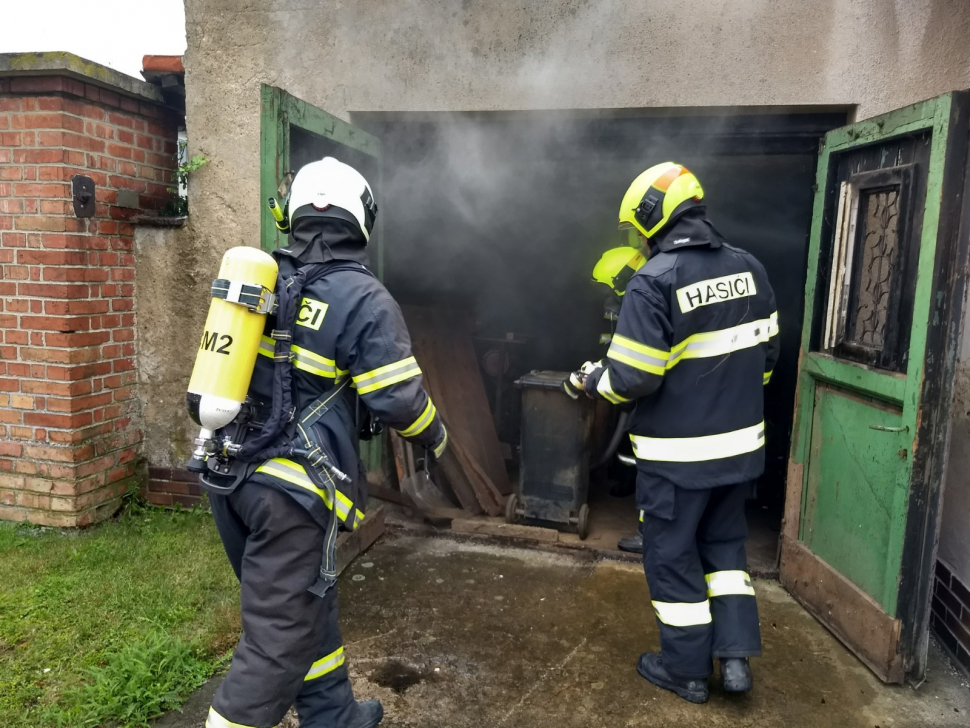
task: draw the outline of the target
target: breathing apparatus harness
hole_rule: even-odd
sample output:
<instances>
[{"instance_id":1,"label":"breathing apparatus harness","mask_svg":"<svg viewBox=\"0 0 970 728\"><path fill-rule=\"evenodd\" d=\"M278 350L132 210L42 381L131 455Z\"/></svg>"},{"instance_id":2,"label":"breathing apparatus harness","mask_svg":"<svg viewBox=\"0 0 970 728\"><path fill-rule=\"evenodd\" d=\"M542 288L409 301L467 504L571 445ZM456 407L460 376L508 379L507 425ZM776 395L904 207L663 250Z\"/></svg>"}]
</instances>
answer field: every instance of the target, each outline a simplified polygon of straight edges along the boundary
<instances>
[{"instance_id":1,"label":"breathing apparatus harness","mask_svg":"<svg viewBox=\"0 0 970 728\"><path fill-rule=\"evenodd\" d=\"M217 492L230 493L264 461L276 458L295 458L305 460L311 467L307 471L312 479L314 470L323 469L331 480L350 485L353 479L337 467L323 445L312 437L312 426L332 408L330 404L347 389L350 379L345 380L313 401L298 414L294 399L293 365L294 355L291 348L298 307L305 287L337 269L352 269L370 274L363 266L347 261L330 261L302 266L289 276L281 274L271 311L276 317L276 324L270 335L274 342L274 362L272 402L262 423L253 422L255 409L250 403L226 429L234 428L236 441L231 436L215 437L206 443L205 485ZM252 437L245 436L257 426L259 431Z\"/></svg>"}]
</instances>

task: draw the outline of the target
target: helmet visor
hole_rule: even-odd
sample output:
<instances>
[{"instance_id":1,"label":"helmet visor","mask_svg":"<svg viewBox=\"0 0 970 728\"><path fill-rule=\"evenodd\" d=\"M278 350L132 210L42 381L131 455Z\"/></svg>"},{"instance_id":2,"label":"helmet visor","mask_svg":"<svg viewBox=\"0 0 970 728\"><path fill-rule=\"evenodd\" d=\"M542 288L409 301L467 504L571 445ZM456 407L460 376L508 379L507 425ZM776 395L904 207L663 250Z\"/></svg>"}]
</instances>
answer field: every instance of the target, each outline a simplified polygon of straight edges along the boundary
<instances>
[{"instance_id":1,"label":"helmet visor","mask_svg":"<svg viewBox=\"0 0 970 728\"><path fill-rule=\"evenodd\" d=\"M618 225L617 246L627 246L641 251L644 247L643 241L640 236L639 232L630 222L623 222Z\"/></svg>"}]
</instances>

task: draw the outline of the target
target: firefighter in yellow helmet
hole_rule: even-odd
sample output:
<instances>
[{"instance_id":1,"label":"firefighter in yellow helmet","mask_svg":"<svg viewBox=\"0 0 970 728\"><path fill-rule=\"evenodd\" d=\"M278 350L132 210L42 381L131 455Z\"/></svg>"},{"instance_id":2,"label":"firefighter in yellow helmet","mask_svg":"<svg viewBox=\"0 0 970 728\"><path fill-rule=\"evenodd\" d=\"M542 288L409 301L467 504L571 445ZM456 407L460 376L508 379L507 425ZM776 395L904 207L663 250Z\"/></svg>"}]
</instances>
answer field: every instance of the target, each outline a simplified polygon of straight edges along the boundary
<instances>
[{"instance_id":1,"label":"firefighter in yellow helmet","mask_svg":"<svg viewBox=\"0 0 970 728\"><path fill-rule=\"evenodd\" d=\"M605 364L587 366L579 377L588 396L636 404L629 427L637 465L637 506L643 513L644 565L660 633L661 654L644 653L637 664L641 677L692 702L706 702L714 657L720 660L722 687L729 692L747 692L753 687L748 658L760 654L761 644L757 608L750 576L746 573L744 505L764 467L763 385L767 384L779 353L778 322L774 296L763 266L750 254L727 243L705 216L704 192L697 178L683 166L670 162L651 167L634 180L621 202L618 222L632 244L650 255L627 283L617 326Z\"/></svg>"},{"instance_id":2,"label":"firefighter in yellow helmet","mask_svg":"<svg viewBox=\"0 0 970 728\"><path fill-rule=\"evenodd\" d=\"M627 284L632 277L647 261L644 253L628 245L623 245L605 251L594 266L592 273L593 281L607 286L612 292L604 304L604 318L610 321L610 333L601 336L601 344L610 345L619 315L620 306ZM626 404L621 406L621 411L615 423L616 429L602 458L595 467L605 467L613 461L615 455L622 446L622 437L626 429L632 406ZM635 534L621 538L616 545L619 550L631 553L642 553L643 547L642 537L638 529ZM624 478L611 487L610 494L619 497L626 497L632 494L632 485ZM582 390L582 385L575 375L563 385L570 396L577 396ZM628 463L630 459L628 451L625 457L621 457L621 462ZM587 363L587 368L596 366L591 363Z\"/></svg>"}]
</instances>

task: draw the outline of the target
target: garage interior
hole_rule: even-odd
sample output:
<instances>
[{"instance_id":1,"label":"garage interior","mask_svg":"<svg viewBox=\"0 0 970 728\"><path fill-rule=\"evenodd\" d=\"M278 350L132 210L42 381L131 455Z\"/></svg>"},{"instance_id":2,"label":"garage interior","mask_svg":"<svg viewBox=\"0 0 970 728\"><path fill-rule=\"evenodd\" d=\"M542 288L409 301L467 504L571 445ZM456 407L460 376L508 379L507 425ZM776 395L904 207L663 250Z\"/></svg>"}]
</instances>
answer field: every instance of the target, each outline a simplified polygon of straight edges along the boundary
<instances>
[{"instance_id":1,"label":"garage interior","mask_svg":"<svg viewBox=\"0 0 970 728\"><path fill-rule=\"evenodd\" d=\"M753 252L765 266L777 296L782 340L781 357L766 395L767 464L750 510L752 571L773 571L782 513L803 309L805 275L819 141L826 131L847 123L846 109L649 110L491 113L354 113L352 122L382 140L381 161L296 127L291 138L291 168L328 153L358 167L372 182L377 196L385 283L400 304L465 309L473 318L476 355L511 480L517 480L520 460L520 393L514 383L531 370L572 371L585 361L604 357L607 347L599 338L612 329L603 312L610 291L591 280L591 269L602 252L621 243L616 231L617 204L630 182L646 167L668 159L684 164L702 180L710 219L731 243ZM633 468L614 462L612 466L594 472L589 484L590 532L587 541L597 548L614 549L618 538L632 533L637 521L632 492ZM615 412L597 418L589 460L598 461L616 421Z\"/></svg>"}]
</instances>

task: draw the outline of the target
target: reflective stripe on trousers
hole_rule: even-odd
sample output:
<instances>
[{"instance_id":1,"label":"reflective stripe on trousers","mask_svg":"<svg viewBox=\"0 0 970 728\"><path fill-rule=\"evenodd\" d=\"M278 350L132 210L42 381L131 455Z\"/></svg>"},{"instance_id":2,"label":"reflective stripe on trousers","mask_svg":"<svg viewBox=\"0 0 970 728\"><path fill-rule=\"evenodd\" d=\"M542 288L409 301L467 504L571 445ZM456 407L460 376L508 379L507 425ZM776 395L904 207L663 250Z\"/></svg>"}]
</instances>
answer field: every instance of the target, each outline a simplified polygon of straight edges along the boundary
<instances>
[{"instance_id":1,"label":"reflective stripe on trousers","mask_svg":"<svg viewBox=\"0 0 970 728\"><path fill-rule=\"evenodd\" d=\"M709 599L702 602L690 603L677 603L653 601L651 603L659 620L666 625L676 627L687 627L711 624L712 620Z\"/></svg>"},{"instance_id":2,"label":"reflective stripe on trousers","mask_svg":"<svg viewBox=\"0 0 970 728\"><path fill-rule=\"evenodd\" d=\"M743 595L756 596L752 584L751 579L747 572L738 570L730 570L705 574L709 598L737 595Z\"/></svg>"},{"instance_id":3,"label":"reflective stripe on trousers","mask_svg":"<svg viewBox=\"0 0 970 728\"><path fill-rule=\"evenodd\" d=\"M222 716L210 707L210 708L204 728L259 728L257 727L232 722Z\"/></svg>"},{"instance_id":4,"label":"reflective stripe on trousers","mask_svg":"<svg viewBox=\"0 0 970 728\"><path fill-rule=\"evenodd\" d=\"M333 652L314 662L304 680L305 682L319 678L335 670L345 663L344 647L342 646Z\"/></svg>"},{"instance_id":5,"label":"reflective stripe on trousers","mask_svg":"<svg viewBox=\"0 0 970 728\"><path fill-rule=\"evenodd\" d=\"M727 458L752 452L764 446L764 421L756 425L731 432L713 435L684 438L659 438L636 435L630 436L635 456L641 460L671 462L701 462Z\"/></svg>"}]
</instances>

